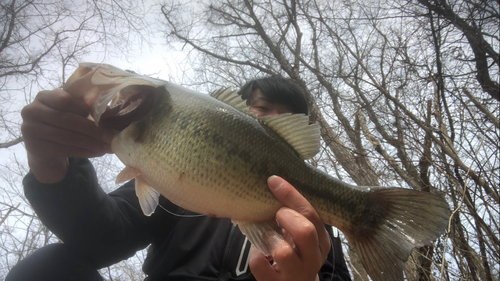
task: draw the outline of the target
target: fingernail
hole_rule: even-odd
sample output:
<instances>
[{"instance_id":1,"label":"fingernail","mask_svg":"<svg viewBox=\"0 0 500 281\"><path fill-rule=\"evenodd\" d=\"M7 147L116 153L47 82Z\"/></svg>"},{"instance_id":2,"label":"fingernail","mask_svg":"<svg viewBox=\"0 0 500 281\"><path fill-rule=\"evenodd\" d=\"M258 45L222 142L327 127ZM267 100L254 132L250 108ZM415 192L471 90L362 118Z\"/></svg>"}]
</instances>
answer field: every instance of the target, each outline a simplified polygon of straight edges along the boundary
<instances>
[{"instance_id":1,"label":"fingernail","mask_svg":"<svg viewBox=\"0 0 500 281\"><path fill-rule=\"evenodd\" d=\"M269 188L276 191L277 190L281 189L283 184L282 185L282 181L280 177L273 175L268 178L268 184Z\"/></svg>"}]
</instances>

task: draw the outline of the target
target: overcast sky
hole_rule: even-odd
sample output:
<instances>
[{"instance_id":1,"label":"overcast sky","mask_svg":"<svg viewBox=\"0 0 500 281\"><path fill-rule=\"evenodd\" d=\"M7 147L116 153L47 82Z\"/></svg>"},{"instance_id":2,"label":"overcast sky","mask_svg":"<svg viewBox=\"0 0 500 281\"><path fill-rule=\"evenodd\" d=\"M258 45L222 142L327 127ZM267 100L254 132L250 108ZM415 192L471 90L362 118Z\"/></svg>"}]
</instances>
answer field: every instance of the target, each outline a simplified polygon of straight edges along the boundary
<instances>
[{"instance_id":1,"label":"overcast sky","mask_svg":"<svg viewBox=\"0 0 500 281\"><path fill-rule=\"evenodd\" d=\"M158 19L162 16L157 5L149 14L148 19L151 23L149 34L149 44L146 43L140 44L136 41L131 40L133 45L119 46L132 51L126 56L120 54L122 50L111 47L105 52L98 50L92 51L78 60L81 62L88 62L105 63L110 64L122 69L132 70L138 73L181 84L183 80L183 74L190 69L189 63L186 59L187 53L180 45L175 47L166 44L165 36L162 31L161 23ZM7 149L0 149L0 165L12 166L13 160L26 164L26 153L22 142L21 143ZM19 90L10 90L14 93L11 100L15 102L9 107L10 115L15 120L21 120L20 115L20 111L27 103L26 96ZM42 81L41 89L34 82L30 91L33 98L39 90L49 90L54 87L48 86ZM12 136L5 131L0 131L1 136L0 140L5 141L12 140ZM15 83L6 88L13 89L20 88L15 84L16 80L13 79L10 83ZM46 67L57 72L60 66ZM57 81L45 81L49 83L57 84ZM18 183L20 188L21 184L19 179ZM62 21L60 25L66 25ZM16 125L11 127L20 127Z\"/></svg>"}]
</instances>

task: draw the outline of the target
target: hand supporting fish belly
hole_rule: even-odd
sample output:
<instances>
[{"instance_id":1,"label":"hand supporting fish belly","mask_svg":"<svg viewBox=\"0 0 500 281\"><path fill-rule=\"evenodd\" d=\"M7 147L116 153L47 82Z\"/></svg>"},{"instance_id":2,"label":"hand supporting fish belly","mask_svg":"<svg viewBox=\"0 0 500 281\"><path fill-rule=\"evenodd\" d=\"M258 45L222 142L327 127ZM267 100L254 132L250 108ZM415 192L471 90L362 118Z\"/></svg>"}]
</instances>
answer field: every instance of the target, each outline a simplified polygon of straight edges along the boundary
<instances>
[{"instance_id":1,"label":"hand supporting fish belly","mask_svg":"<svg viewBox=\"0 0 500 281\"><path fill-rule=\"evenodd\" d=\"M355 249L372 280L403 280L403 266L412 249L429 243L443 233L449 218L449 207L444 199L434 194L399 188L359 187L342 182L307 164L304 160L315 155L319 148L319 128L317 124L309 125L307 116L299 114L283 114L258 118L251 114L245 104L235 92L227 89L218 91L210 96L198 93L167 82L130 73L108 65L82 64L70 78L64 89L88 102L92 107L92 117L98 126L114 129L117 133L112 142L112 150L127 167L117 177L118 183L135 178L137 196L146 216L154 213L160 194L182 207L198 213L231 218L257 249L266 255L270 255L275 245L283 239L281 229L276 223L275 215L283 206L267 188L267 179L272 175L279 175L296 188L311 204L324 222L340 229Z\"/></svg>"},{"instance_id":2,"label":"hand supporting fish belly","mask_svg":"<svg viewBox=\"0 0 500 281\"><path fill-rule=\"evenodd\" d=\"M257 280L314 280L315 276L319 278L318 273L324 264L329 252L331 248L330 238L321 218L307 200L297 192L295 188L281 178L276 176L271 176L268 181L269 188L273 194L284 206L276 214L276 221L283 230L284 236L284 240L280 240L272 250L272 255L273 263L268 262L270 261L253 246L250 255L249 266L253 274Z\"/></svg>"}]
</instances>

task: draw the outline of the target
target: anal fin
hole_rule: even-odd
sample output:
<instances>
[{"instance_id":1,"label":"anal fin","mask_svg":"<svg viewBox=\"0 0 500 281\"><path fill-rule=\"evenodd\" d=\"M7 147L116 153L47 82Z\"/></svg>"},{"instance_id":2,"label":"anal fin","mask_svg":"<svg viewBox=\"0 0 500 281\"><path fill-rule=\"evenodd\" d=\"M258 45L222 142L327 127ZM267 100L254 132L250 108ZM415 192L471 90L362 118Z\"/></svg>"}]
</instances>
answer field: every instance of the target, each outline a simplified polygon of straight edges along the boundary
<instances>
[{"instance_id":1,"label":"anal fin","mask_svg":"<svg viewBox=\"0 0 500 281\"><path fill-rule=\"evenodd\" d=\"M280 243L284 240L281 231L281 229L274 219L270 221L256 222L245 222L233 221L234 224L237 224L240 230L257 249L266 256L271 256L273 249Z\"/></svg>"}]
</instances>

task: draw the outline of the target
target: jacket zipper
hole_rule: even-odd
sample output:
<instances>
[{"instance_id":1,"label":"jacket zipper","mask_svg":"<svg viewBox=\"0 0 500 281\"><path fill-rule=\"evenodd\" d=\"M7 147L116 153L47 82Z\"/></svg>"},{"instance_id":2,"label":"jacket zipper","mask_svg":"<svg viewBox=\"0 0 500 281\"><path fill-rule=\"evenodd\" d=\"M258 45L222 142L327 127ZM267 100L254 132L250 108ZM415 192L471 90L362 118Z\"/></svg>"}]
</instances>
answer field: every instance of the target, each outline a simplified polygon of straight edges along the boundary
<instances>
[{"instance_id":1,"label":"jacket zipper","mask_svg":"<svg viewBox=\"0 0 500 281\"><path fill-rule=\"evenodd\" d=\"M228 275L229 267L230 263L229 258L232 245L232 242L235 230L237 226L233 224L231 228L230 232L225 249L223 258L222 263L222 265L218 281L225 281L228 279Z\"/></svg>"}]
</instances>

